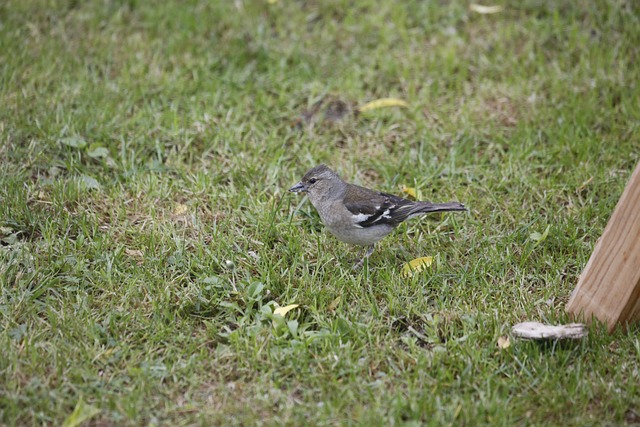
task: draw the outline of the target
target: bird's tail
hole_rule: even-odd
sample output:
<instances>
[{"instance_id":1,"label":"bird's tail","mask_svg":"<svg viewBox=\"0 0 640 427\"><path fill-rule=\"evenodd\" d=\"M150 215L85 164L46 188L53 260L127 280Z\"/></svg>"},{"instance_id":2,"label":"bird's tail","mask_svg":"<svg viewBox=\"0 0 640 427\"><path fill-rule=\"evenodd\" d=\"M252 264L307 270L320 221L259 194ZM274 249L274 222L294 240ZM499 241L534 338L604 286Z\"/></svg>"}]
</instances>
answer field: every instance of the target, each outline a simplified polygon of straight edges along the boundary
<instances>
[{"instance_id":1,"label":"bird's tail","mask_svg":"<svg viewBox=\"0 0 640 427\"><path fill-rule=\"evenodd\" d=\"M456 202L440 203L420 202L416 202L409 216L409 217L431 213L439 212L460 211L467 211L467 209L462 203Z\"/></svg>"}]
</instances>

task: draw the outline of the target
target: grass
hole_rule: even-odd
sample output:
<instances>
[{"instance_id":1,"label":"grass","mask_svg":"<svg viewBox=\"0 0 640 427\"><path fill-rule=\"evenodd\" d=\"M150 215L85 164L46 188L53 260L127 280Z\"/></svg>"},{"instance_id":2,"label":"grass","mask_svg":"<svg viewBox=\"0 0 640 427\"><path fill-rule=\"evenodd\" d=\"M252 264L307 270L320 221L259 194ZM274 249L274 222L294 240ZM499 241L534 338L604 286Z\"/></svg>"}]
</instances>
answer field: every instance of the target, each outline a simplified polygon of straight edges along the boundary
<instances>
[{"instance_id":1,"label":"grass","mask_svg":"<svg viewBox=\"0 0 640 427\"><path fill-rule=\"evenodd\" d=\"M99 411L86 425L565 425L625 425L640 420L639 327L609 335L596 324L585 341L569 345L543 345L513 340L510 349L498 350L496 341L520 321L568 322L564 306L631 173L640 158L640 8L631 0L500 2L505 10L490 16L470 12L466 2L283 1L185 2L10 0L0 6L0 422L6 425L62 425L81 401ZM355 251L326 234L311 204L285 191L308 169L321 161L331 165L350 181L400 194L403 185L415 187L422 199L465 202L471 212L411 222L381 242L364 272L350 271ZM354 115L354 107L382 97L399 97L411 105ZM435 266L408 279L400 275L403 263L426 254L436 257ZM283 319L272 314L276 306L300 304ZM308 124L302 116L323 103ZM325 112L337 106L348 112L332 116Z\"/></svg>"}]
</instances>

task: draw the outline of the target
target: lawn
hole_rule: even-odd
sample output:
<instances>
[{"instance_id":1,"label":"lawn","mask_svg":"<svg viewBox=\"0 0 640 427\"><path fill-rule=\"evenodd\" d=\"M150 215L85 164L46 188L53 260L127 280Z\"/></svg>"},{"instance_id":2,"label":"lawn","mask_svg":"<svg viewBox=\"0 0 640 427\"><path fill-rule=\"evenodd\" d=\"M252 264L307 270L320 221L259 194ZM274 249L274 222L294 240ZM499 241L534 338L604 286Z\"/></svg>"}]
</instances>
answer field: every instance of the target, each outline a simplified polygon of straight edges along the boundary
<instances>
[{"instance_id":1,"label":"lawn","mask_svg":"<svg viewBox=\"0 0 640 427\"><path fill-rule=\"evenodd\" d=\"M569 322L564 307L640 156L640 5L632 0L498 1L503 10L490 14L475 13L464 1L230 0L141 1L9 0L0 3L0 425L51 425L190 425L622 425L640 423L640 327L609 334L595 323L581 342L540 344L511 338L508 349L496 344L520 321ZM350 270L358 251L327 234L308 200L286 191L319 162L332 166L348 181L400 195L410 187L421 200L464 202L470 211L409 221L382 241L363 270ZM434 258L432 266L407 277L401 271L406 262L426 255ZM409 104L360 112L359 107L380 98L397 98ZM299 304L282 317L276 308Z\"/></svg>"}]
</instances>

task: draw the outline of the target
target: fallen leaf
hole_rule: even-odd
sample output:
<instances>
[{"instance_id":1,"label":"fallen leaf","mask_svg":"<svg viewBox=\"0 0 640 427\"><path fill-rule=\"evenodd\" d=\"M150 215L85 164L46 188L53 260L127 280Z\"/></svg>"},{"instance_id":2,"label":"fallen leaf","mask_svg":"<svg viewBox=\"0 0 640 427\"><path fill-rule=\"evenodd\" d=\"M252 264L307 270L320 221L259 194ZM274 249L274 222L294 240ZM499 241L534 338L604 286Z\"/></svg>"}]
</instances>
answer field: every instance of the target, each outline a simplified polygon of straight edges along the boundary
<instances>
[{"instance_id":1,"label":"fallen leaf","mask_svg":"<svg viewBox=\"0 0 640 427\"><path fill-rule=\"evenodd\" d=\"M141 258L143 257L143 253L141 250L137 250L126 248L125 249L125 254L131 257L137 258Z\"/></svg>"},{"instance_id":2,"label":"fallen leaf","mask_svg":"<svg viewBox=\"0 0 640 427\"><path fill-rule=\"evenodd\" d=\"M429 256L417 258L407 263L405 263L402 269L402 274L404 277L408 277L418 272L419 272L432 265L433 261L433 257Z\"/></svg>"},{"instance_id":3,"label":"fallen leaf","mask_svg":"<svg viewBox=\"0 0 640 427\"><path fill-rule=\"evenodd\" d=\"M362 112L385 107L391 107L395 106L402 107L409 107L408 103L400 99L394 98L383 98L376 100L372 101L365 104L358 109L361 113Z\"/></svg>"},{"instance_id":4,"label":"fallen leaf","mask_svg":"<svg viewBox=\"0 0 640 427\"><path fill-rule=\"evenodd\" d=\"M402 192L406 194L414 199L418 198L417 197L416 189L415 188L403 186L402 191Z\"/></svg>"},{"instance_id":5,"label":"fallen leaf","mask_svg":"<svg viewBox=\"0 0 640 427\"><path fill-rule=\"evenodd\" d=\"M339 295L330 303L327 309L329 312L333 312L337 308L341 301L341 295Z\"/></svg>"},{"instance_id":6,"label":"fallen leaf","mask_svg":"<svg viewBox=\"0 0 640 427\"><path fill-rule=\"evenodd\" d=\"M182 204L178 204L174 209L173 214L175 216L180 216L186 214L188 210L188 208L186 205Z\"/></svg>"},{"instance_id":7,"label":"fallen leaf","mask_svg":"<svg viewBox=\"0 0 640 427\"><path fill-rule=\"evenodd\" d=\"M502 349L506 349L510 347L510 341L508 336L502 336L498 338L497 344L498 348Z\"/></svg>"},{"instance_id":8,"label":"fallen leaf","mask_svg":"<svg viewBox=\"0 0 640 427\"><path fill-rule=\"evenodd\" d=\"M470 4L469 9L473 12L475 12L481 14L493 14L501 12L503 9L503 7L499 5L488 6L477 4Z\"/></svg>"},{"instance_id":9,"label":"fallen leaf","mask_svg":"<svg viewBox=\"0 0 640 427\"><path fill-rule=\"evenodd\" d=\"M300 304L292 304L285 306L276 308L273 313L275 315L279 315L284 317L287 313L293 309L297 308Z\"/></svg>"}]
</instances>

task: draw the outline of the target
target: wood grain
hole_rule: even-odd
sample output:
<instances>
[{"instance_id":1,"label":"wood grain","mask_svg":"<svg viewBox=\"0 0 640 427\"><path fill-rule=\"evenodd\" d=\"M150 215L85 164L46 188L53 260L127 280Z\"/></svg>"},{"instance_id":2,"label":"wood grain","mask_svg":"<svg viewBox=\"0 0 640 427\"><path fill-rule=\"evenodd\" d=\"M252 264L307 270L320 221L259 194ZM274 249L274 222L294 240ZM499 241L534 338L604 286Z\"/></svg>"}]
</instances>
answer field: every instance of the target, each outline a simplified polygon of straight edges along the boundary
<instances>
[{"instance_id":1,"label":"wood grain","mask_svg":"<svg viewBox=\"0 0 640 427\"><path fill-rule=\"evenodd\" d=\"M624 328L630 323L640 320L640 162L636 167L604 231L583 271L567 305L566 310L575 318L582 318L589 323L594 317L607 324L607 328L611 332L619 325Z\"/></svg>"}]
</instances>

